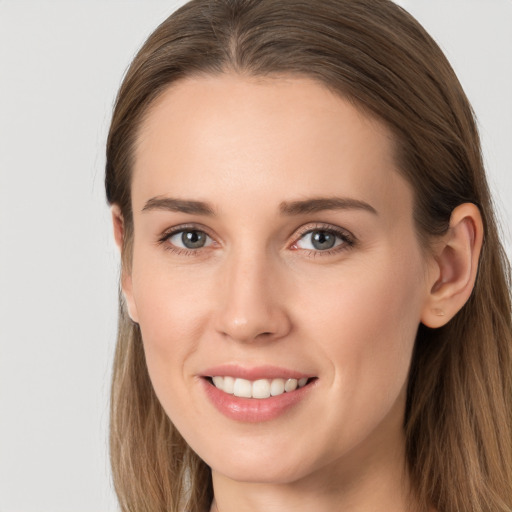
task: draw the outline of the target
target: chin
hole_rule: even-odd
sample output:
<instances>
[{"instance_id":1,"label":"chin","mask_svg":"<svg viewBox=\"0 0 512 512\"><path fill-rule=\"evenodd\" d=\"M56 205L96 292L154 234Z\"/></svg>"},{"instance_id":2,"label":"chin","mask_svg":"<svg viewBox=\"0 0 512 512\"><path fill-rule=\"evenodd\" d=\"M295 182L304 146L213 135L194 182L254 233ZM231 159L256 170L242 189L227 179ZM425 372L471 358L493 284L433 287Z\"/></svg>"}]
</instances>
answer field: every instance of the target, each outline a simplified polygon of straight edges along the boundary
<instances>
[{"instance_id":1,"label":"chin","mask_svg":"<svg viewBox=\"0 0 512 512\"><path fill-rule=\"evenodd\" d=\"M259 463L238 461L235 463L231 460L217 466L212 467L212 471L223 475L224 477L234 481L257 484L289 484L297 481L305 477L307 473L304 469L304 465L294 464L292 468L282 464L276 464L275 458L267 461L263 464Z\"/></svg>"},{"instance_id":2,"label":"chin","mask_svg":"<svg viewBox=\"0 0 512 512\"><path fill-rule=\"evenodd\" d=\"M312 450L308 448L307 452L294 450L292 446L282 444L277 448L261 443L252 446L248 443L241 443L228 450L220 448L218 453L208 453L204 460L211 467L212 471L232 480L242 482L258 484L289 484L300 480L317 470L322 464L322 460L315 460Z\"/></svg>"}]
</instances>

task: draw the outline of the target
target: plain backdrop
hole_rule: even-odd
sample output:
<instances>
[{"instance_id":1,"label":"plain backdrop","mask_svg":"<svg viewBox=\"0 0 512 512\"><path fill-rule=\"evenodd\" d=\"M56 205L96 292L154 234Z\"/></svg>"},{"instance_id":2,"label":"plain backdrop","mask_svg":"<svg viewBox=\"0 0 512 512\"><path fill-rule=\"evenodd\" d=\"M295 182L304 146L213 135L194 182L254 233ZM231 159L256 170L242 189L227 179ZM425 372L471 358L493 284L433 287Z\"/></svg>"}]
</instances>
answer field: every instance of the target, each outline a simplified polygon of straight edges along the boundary
<instances>
[{"instance_id":1,"label":"plain backdrop","mask_svg":"<svg viewBox=\"0 0 512 512\"><path fill-rule=\"evenodd\" d=\"M91 1L0 0L0 512L114 512L117 508L110 481L107 439L110 370L115 339L117 308L118 255L111 237L110 217L103 193L104 146L115 93L130 59L153 28L183 2L155 0ZM399 3L410 10L426 27L447 53L477 113L490 180L500 214L508 253L512 254L509 227L512 213L512 0L403 0Z\"/></svg>"}]
</instances>

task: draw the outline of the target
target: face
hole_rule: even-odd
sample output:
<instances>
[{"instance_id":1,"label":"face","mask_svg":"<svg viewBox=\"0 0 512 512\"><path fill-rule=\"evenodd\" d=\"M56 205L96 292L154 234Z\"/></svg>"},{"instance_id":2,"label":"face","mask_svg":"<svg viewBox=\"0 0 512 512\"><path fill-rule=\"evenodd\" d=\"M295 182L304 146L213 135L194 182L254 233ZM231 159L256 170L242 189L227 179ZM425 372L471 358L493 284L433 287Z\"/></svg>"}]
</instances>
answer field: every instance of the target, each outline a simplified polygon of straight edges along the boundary
<instances>
[{"instance_id":1,"label":"face","mask_svg":"<svg viewBox=\"0 0 512 512\"><path fill-rule=\"evenodd\" d=\"M416 236L412 213L412 191L397 171L393 155L393 141L386 128L322 86L308 79L286 78L260 80L224 75L183 80L173 85L154 103L140 130L135 156L132 192L134 223L133 262L122 282L131 317L140 324L151 381L162 406L191 447L211 466L214 474L251 482L296 482L328 470L330 474L386 463L403 448L402 426L407 378L414 340L427 295L426 264Z\"/></svg>"}]
</instances>

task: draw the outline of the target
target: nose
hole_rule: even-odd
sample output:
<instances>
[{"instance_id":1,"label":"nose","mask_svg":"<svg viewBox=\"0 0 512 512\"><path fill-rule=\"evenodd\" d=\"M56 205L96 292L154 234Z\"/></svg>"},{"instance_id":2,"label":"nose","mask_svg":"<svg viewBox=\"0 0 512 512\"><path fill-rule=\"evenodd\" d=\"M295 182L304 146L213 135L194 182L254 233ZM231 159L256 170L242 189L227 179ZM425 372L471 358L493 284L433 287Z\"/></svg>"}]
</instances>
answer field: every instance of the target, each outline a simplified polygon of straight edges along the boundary
<instances>
[{"instance_id":1,"label":"nose","mask_svg":"<svg viewBox=\"0 0 512 512\"><path fill-rule=\"evenodd\" d=\"M292 327L291 320L286 307L286 287L277 262L272 262L270 258L262 256L256 258L253 254L246 257L238 256L226 261L224 269L219 275L219 286L220 294L216 319L216 330L223 336L232 340L245 343L277 340L287 335Z\"/></svg>"}]
</instances>

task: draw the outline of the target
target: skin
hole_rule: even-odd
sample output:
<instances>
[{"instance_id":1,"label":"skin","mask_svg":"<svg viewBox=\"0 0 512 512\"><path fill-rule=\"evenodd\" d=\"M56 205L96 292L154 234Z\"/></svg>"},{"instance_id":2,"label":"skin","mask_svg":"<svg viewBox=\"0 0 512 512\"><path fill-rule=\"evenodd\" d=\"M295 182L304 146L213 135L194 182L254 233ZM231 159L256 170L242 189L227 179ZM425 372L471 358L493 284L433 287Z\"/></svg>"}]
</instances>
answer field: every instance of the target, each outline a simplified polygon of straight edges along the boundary
<instances>
[{"instance_id":1,"label":"skin","mask_svg":"<svg viewBox=\"0 0 512 512\"><path fill-rule=\"evenodd\" d=\"M295 78L256 79L229 74L183 80L170 87L152 106L140 130L135 155L132 189L134 224L133 258L130 271L124 271L122 285L131 318L140 324L151 381L162 406L188 443L212 468L216 506L221 512L278 511L413 511L404 461L403 419L408 372L416 332L420 321L435 327L449 320L467 299L473 284L482 232L479 217L471 205L463 205L454 215L449 233L428 256L419 244L412 215L413 193L396 169L393 140L386 127L312 80ZM272 364L317 377L314 384L302 400L273 420L256 423L238 422L221 414L205 396L202 375L207 367L228 363L249 367ZM372 208L349 207L307 212L282 212L283 203L336 196L362 202ZM207 202L211 213L175 211L155 202L155 197ZM204 247L184 250L180 234L169 237L169 229L184 227L208 234ZM334 249L321 250L312 245L311 230L338 232ZM122 215L113 207L117 243L122 246Z\"/></svg>"}]
</instances>

